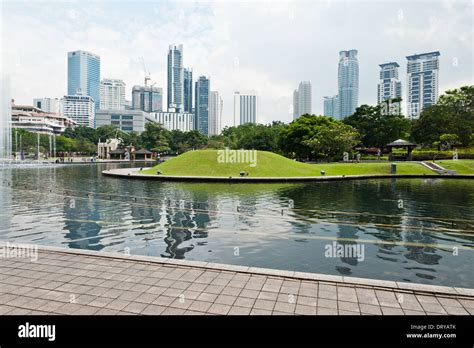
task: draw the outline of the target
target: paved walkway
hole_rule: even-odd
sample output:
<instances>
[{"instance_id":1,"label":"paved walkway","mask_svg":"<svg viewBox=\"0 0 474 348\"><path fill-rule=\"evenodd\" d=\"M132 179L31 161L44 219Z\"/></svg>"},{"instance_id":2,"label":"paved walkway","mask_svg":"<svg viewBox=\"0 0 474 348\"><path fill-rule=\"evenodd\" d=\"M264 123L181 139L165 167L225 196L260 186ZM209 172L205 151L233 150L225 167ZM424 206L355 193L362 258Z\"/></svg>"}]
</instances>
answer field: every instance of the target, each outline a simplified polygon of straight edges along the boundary
<instances>
[{"instance_id":1,"label":"paved walkway","mask_svg":"<svg viewBox=\"0 0 474 348\"><path fill-rule=\"evenodd\" d=\"M209 182L237 182L254 183L309 182L334 181L347 180L394 178L440 178L440 175L434 172L431 174L384 174L358 175L315 176L297 177L242 177L238 176L230 177L204 176L180 176L145 174L140 174L140 167L135 168L119 168L101 171L103 175L119 178L137 179L144 180L169 181ZM447 177L457 179L474 179L474 174L453 174Z\"/></svg>"},{"instance_id":2,"label":"paved walkway","mask_svg":"<svg viewBox=\"0 0 474 348\"><path fill-rule=\"evenodd\" d=\"M96 314L101 315L128 314L173 315L177 314L292 315L358 315L362 314L385 315L435 315L446 314L463 315L474 314L474 290L379 281L224 265L141 256L130 256L114 253L83 251L46 247L38 251L38 260L34 262L27 258L5 258L0 260L0 314L12 315L17 314Z\"/></svg>"}]
</instances>

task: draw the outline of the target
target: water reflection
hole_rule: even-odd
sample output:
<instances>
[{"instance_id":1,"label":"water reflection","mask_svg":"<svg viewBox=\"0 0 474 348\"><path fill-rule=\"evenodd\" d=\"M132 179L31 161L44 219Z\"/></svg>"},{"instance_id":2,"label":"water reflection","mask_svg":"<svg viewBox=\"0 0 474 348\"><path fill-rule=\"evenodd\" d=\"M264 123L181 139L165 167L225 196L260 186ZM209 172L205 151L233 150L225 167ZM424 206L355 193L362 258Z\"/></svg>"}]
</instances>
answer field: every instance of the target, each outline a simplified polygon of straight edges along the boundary
<instances>
[{"instance_id":1,"label":"water reflection","mask_svg":"<svg viewBox=\"0 0 474 348\"><path fill-rule=\"evenodd\" d=\"M468 180L380 180L295 184L209 184L132 181L103 177L100 172L119 165L107 164L0 170L2 181L0 207L3 212L0 239L21 242L29 242L83 249L118 251L180 259L186 259L363 277L474 287L474 272L472 268L474 240L474 186ZM325 257L325 249L335 241L345 249L363 245L364 258L351 255ZM294 209L289 209L290 201L294 201ZM459 248L459 254L453 253L454 248Z\"/></svg>"}]
</instances>

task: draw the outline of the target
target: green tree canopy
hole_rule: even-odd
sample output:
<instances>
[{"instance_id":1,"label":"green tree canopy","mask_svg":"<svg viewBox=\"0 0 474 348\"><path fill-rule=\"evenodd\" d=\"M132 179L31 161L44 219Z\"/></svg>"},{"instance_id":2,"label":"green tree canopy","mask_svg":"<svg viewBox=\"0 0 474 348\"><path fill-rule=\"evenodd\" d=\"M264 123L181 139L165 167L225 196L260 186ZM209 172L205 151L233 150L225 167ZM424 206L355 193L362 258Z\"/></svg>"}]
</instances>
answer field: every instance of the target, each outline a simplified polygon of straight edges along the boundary
<instances>
[{"instance_id":1,"label":"green tree canopy","mask_svg":"<svg viewBox=\"0 0 474 348\"><path fill-rule=\"evenodd\" d=\"M383 114L383 105L370 106L364 104L357 108L354 114L346 118L343 122L355 128L360 134L362 143L367 147L382 147L391 142L400 138L408 138L411 123L408 119L401 115L397 115Z\"/></svg>"}]
</instances>

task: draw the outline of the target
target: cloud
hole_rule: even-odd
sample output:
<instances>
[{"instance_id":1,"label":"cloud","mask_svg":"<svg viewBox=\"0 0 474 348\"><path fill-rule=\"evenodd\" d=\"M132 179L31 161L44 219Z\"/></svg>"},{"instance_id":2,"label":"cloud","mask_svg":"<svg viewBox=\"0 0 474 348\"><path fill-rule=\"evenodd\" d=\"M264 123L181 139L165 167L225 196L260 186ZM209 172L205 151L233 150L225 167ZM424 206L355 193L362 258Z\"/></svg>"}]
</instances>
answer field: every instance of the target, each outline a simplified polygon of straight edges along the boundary
<instances>
[{"instance_id":1,"label":"cloud","mask_svg":"<svg viewBox=\"0 0 474 348\"><path fill-rule=\"evenodd\" d=\"M405 1L294 1L171 2L154 1L30 2L2 2L2 72L12 74L13 95L21 103L31 103L33 98L43 96L60 97L67 92L67 51L79 49L87 50L101 55L101 77L122 78L127 84L127 99L130 99L131 86L143 83L144 74L140 56L144 58L153 81L164 89L166 106L166 64L168 44L184 44L184 66L193 68L195 80L200 75L211 76L211 90L218 90L224 98L224 125L230 125L233 119L233 91L253 89L259 91L261 121L291 120L290 108L293 91L303 79L311 81L313 89L313 113L323 113L323 96L337 94L338 51L354 48L359 50L360 74L360 103L375 103L379 69L378 64L388 61L397 61L401 66L400 72L404 97L406 93L406 55L436 50L441 50L440 91L473 82L473 38L472 3L468 1L409 2Z\"/></svg>"}]
</instances>

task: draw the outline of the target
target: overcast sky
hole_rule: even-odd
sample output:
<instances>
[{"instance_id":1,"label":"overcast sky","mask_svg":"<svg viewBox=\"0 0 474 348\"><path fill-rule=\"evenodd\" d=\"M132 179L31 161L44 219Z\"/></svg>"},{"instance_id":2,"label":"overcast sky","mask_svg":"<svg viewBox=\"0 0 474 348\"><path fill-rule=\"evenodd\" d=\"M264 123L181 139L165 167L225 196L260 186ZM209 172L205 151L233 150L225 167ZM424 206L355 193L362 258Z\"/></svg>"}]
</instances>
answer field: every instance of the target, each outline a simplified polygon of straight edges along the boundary
<instances>
[{"instance_id":1,"label":"overcast sky","mask_svg":"<svg viewBox=\"0 0 474 348\"><path fill-rule=\"evenodd\" d=\"M88 50L101 56L101 78L122 78L127 84L126 99L131 100L131 86L143 83L143 68L139 57L144 57L153 82L164 89L164 107L166 103L166 61L168 44L184 44L184 66L193 68L195 81L199 75L211 76L211 89L221 92L224 102L224 125L231 124L233 117L233 92L237 90L257 90L260 96L260 122L265 123L274 120L291 121L292 92L302 80L311 80L313 91L313 113L320 114L323 110L323 96L337 94L337 74L338 54L340 50L355 49L359 51L360 86L359 104L376 102L379 64L396 60L400 65L403 98L406 98L406 55L440 50L440 91L473 83L474 48L473 39L473 1L274 1L142 1L2 1L1 10L1 63L2 72L11 75L12 94L18 104L32 104L32 99L38 97L60 97L67 93L67 51Z\"/></svg>"}]
</instances>

